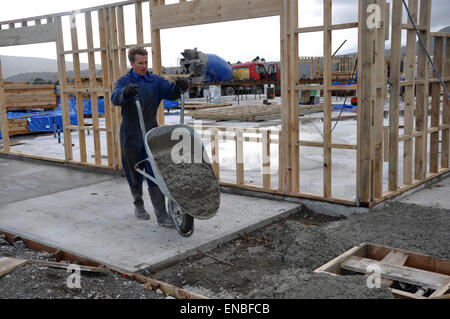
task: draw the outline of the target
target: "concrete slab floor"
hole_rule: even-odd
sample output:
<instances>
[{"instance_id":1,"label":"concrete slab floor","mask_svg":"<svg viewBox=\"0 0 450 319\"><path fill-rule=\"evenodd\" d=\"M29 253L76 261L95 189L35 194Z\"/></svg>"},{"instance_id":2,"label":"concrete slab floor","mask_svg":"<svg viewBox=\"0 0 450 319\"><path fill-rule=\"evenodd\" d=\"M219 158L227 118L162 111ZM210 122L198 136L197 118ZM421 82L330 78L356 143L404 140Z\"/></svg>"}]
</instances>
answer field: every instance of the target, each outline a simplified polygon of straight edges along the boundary
<instances>
[{"instance_id":1,"label":"concrete slab floor","mask_svg":"<svg viewBox=\"0 0 450 319\"><path fill-rule=\"evenodd\" d=\"M450 209L450 175L442 180L427 186L419 191L407 196L400 200L400 202L411 204L415 204L421 206L435 208L446 209Z\"/></svg>"},{"instance_id":2,"label":"concrete slab floor","mask_svg":"<svg viewBox=\"0 0 450 319\"><path fill-rule=\"evenodd\" d=\"M0 210L0 230L17 234L24 238L38 241L48 245L106 265L120 268L129 271L136 271L147 268L156 269L197 253L198 248L206 251L234 238L240 233L252 231L297 211L299 204L228 194L221 194L221 206L217 215L212 219L205 221L195 220L195 231L191 238L183 238L173 229L166 229L156 224L148 194L145 194L146 207L152 217L150 221L138 221L134 216L134 208L125 178L114 176L95 176L89 177L90 173L70 169L0 158L0 183L6 190L1 193ZM22 172L29 172L24 179L14 177ZM22 194L14 196L14 189Z\"/></svg>"}]
</instances>

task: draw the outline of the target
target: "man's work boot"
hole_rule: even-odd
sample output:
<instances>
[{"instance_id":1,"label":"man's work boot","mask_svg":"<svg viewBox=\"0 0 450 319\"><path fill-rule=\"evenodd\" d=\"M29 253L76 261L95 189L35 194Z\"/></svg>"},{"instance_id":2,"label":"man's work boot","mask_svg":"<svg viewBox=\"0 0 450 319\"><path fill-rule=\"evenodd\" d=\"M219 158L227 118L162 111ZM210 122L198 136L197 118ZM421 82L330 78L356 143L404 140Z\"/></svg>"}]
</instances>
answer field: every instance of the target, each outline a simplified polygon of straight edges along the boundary
<instances>
[{"instance_id":1,"label":"man's work boot","mask_svg":"<svg viewBox=\"0 0 450 319\"><path fill-rule=\"evenodd\" d=\"M135 188L131 188L131 192L134 200L135 210L135 215L138 219L143 220L148 220L150 219L150 215L146 212L143 199L142 198L143 194L142 187L143 186Z\"/></svg>"},{"instance_id":2,"label":"man's work boot","mask_svg":"<svg viewBox=\"0 0 450 319\"><path fill-rule=\"evenodd\" d=\"M148 189L150 196L151 200L157 220L158 225L166 227L174 227L173 221L172 220L168 215L166 209L165 201L165 197L160 190L159 187L155 186L156 187L151 187Z\"/></svg>"}]
</instances>

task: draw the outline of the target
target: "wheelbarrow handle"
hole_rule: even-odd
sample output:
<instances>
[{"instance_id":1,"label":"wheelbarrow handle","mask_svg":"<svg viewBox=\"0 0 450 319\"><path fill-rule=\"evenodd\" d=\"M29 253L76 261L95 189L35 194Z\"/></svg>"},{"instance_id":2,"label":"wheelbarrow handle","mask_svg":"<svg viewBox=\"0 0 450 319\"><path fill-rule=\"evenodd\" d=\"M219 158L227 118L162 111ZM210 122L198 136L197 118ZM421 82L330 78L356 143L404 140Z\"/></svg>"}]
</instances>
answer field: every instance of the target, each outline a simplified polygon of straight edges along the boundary
<instances>
[{"instance_id":1,"label":"wheelbarrow handle","mask_svg":"<svg viewBox=\"0 0 450 319\"><path fill-rule=\"evenodd\" d=\"M143 116L142 107L138 96L136 94L135 98L135 102L137 109L139 120L141 131L144 143L145 143L146 131L146 129L144 120Z\"/></svg>"},{"instance_id":2,"label":"wheelbarrow handle","mask_svg":"<svg viewBox=\"0 0 450 319\"><path fill-rule=\"evenodd\" d=\"M156 178L150 175L143 170L139 168L139 165L146 161L150 161L147 159L141 161L137 163L136 163L134 167L136 171L140 173L142 175L149 179L157 185L159 186L157 181Z\"/></svg>"}]
</instances>

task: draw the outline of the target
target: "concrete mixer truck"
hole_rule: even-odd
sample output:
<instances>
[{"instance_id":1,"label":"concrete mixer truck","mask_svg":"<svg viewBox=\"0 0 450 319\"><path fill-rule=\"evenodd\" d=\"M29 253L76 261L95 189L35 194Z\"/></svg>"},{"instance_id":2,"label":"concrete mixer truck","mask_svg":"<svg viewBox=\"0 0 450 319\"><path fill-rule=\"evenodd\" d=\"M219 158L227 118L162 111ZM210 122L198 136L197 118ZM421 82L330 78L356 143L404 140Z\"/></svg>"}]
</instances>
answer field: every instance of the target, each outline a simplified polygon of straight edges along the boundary
<instances>
[{"instance_id":1,"label":"concrete mixer truck","mask_svg":"<svg viewBox=\"0 0 450 319\"><path fill-rule=\"evenodd\" d=\"M220 85L221 89L222 96L246 93L255 93L264 94L264 84L276 84L280 80L279 69L279 63L250 62L230 65L226 60L216 55L204 53L196 49L192 50L188 49L181 53L183 57L180 62L184 74L191 74L192 84L189 90L190 97L203 97L203 90L211 85Z\"/></svg>"}]
</instances>

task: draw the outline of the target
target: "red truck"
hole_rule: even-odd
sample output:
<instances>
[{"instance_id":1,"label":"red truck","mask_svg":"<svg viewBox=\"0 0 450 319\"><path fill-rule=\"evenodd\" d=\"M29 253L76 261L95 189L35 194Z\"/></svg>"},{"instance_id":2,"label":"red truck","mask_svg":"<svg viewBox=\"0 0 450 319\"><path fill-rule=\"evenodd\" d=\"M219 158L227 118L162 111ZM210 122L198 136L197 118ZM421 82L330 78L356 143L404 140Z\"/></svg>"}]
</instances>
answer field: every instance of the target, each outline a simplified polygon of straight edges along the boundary
<instances>
[{"instance_id":1,"label":"red truck","mask_svg":"<svg viewBox=\"0 0 450 319\"><path fill-rule=\"evenodd\" d=\"M260 82L255 84L247 84L228 86L223 88L225 95L234 95L237 91L242 92L246 92L260 94L264 94L264 84L273 83L280 80L279 63L272 62L270 63L258 62L246 62L248 63L232 64L233 74L233 80L237 82L254 81Z\"/></svg>"}]
</instances>

